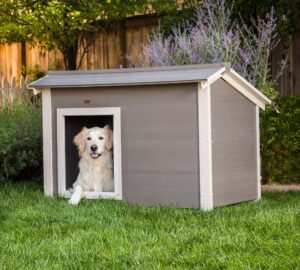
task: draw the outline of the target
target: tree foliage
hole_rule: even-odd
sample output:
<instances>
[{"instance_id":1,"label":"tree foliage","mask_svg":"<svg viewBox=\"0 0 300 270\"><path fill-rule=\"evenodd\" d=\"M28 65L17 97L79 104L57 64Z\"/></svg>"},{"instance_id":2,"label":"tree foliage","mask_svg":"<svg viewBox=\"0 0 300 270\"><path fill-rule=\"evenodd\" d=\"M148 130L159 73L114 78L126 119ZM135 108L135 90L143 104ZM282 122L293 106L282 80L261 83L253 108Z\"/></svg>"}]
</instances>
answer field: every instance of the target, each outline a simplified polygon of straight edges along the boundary
<instances>
[{"instance_id":1,"label":"tree foliage","mask_svg":"<svg viewBox=\"0 0 300 270\"><path fill-rule=\"evenodd\" d=\"M152 0L128 0L124 1L118 0L45 0L38 1L34 0L0 0L0 39L1 43L9 43L21 41L29 41L32 45L36 40L46 50L58 49L63 53L66 69L76 69L78 48L80 41L86 40L86 35L106 28L112 20L121 20L126 17L134 14L157 13L171 13L176 11L180 6L176 0L162 0L158 1ZM184 1L183 8L193 0ZM86 48L91 43L85 43Z\"/></svg>"},{"instance_id":2,"label":"tree foliage","mask_svg":"<svg viewBox=\"0 0 300 270\"><path fill-rule=\"evenodd\" d=\"M267 16L267 14L271 7L275 8L274 9L277 20L278 32L281 37L282 42L288 46L290 41L290 36L295 32L300 30L299 26L300 16L300 0L263 0L265 1L257 0L227 0L233 4L233 15L241 20L247 24L251 23L251 18L261 17L262 18Z\"/></svg>"}]
</instances>

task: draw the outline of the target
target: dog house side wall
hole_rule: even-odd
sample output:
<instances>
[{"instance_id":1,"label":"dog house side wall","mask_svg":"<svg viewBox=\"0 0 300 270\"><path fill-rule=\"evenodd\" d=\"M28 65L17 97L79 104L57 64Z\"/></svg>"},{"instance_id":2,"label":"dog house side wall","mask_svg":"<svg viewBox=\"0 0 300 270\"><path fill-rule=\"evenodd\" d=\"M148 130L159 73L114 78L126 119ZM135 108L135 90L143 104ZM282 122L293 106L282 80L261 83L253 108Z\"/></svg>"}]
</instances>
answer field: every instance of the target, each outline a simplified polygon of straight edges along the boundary
<instances>
[{"instance_id":1,"label":"dog house side wall","mask_svg":"<svg viewBox=\"0 0 300 270\"><path fill-rule=\"evenodd\" d=\"M122 174L123 190L123 199L129 202L143 204L177 204L184 207L199 207L199 169L198 146L198 120L197 97L197 83L192 84L179 84L144 86L118 87L59 89L51 89L52 101L53 141L53 151L54 179L57 179L56 130L56 108L116 107L121 107ZM57 180L54 189L57 190Z\"/></svg>"},{"instance_id":2,"label":"dog house side wall","mask_svg":"<svg viewBox=\"0 0 300 270\"><path fill-rule=\"evenodd\" d=\"M251 102L231 86L223 80L219 78L211 87L212 135L212 147L213 191L213 205L217 206L230 204L257 199L258 190L257 183L257 174L258 170L257 166L256 115L256 105Z\"/></svg>"}]
</instances>

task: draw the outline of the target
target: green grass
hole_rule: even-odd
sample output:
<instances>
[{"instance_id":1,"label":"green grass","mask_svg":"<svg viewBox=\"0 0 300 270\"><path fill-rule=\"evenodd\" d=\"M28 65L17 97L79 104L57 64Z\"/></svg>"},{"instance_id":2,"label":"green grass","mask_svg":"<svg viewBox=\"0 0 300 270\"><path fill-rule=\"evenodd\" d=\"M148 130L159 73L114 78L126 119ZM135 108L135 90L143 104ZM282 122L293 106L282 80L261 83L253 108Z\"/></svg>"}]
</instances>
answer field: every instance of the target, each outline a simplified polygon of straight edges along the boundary
<instances>
[{"instance_id":1,"label":"green grass","mask_svg":"<svg viewBox=\"0 0 300 270\"><path fill-rule=\"evenodd\" d=\"M300 269L300 192L276 193L264 193L260 203L253 202L215 209L211 212L204 212L193 209L182 209L174 207L142 207L115 201L91 201L85 200L77 207L68 205L65 199L44 197L38 185L31 184L0 185L0 269Z\"/></svg>"}]
</instances>

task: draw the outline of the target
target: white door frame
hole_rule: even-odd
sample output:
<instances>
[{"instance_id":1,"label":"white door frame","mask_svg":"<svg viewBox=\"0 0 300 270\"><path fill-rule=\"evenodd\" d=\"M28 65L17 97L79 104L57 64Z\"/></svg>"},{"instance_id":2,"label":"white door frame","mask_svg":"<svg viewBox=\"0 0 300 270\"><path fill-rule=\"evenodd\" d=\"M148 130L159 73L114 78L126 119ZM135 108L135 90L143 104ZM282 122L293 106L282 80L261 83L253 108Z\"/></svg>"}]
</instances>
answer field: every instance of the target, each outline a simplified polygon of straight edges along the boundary
<instances>
[{"instance_id":1,"label":"white door frame","mask_svg":"<svg viewBox=\"0 0 300 270\"><path fill-rule=\"evenodd\" d=\"M113 130L114 128L113 136L114 148L113 146L114 166L114 192L84 192L84 197L88 199L95 199L99 198L108 199L122 199L122 184L121 151L121 126L120 107L101 107L97 108L57 108L57 155L58 177L58 191L60 196L67 197L71 197L71 192L66 190L66 165L65 142L65 116L98 116L109 115L113 117Z\"/></svg>"}]
</instances>

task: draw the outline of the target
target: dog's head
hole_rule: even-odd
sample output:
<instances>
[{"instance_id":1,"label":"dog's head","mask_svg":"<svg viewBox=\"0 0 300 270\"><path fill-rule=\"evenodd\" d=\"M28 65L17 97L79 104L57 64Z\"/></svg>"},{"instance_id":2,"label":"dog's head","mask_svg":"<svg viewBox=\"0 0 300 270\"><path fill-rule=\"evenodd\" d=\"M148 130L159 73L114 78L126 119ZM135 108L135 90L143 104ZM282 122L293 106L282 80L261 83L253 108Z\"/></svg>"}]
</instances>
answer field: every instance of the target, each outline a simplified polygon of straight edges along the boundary
<instances>
[{"instance_id":1,"label":"dog's head","mask_svg":"<svg viewBox=\"0 0 300 270\"><path fill-rule=\"evenodd\" d=\"M103 155L104 151L108 151L112 149L113 143L113 136L112 131L109 126L105 126L104 128L96 127L95 127L88 129L85 127L75 136L73 141L76 146L78 147L79 155L82 156L85 152L89 155L91 159L96 159Z\"/></svg>"}]
</instances>

